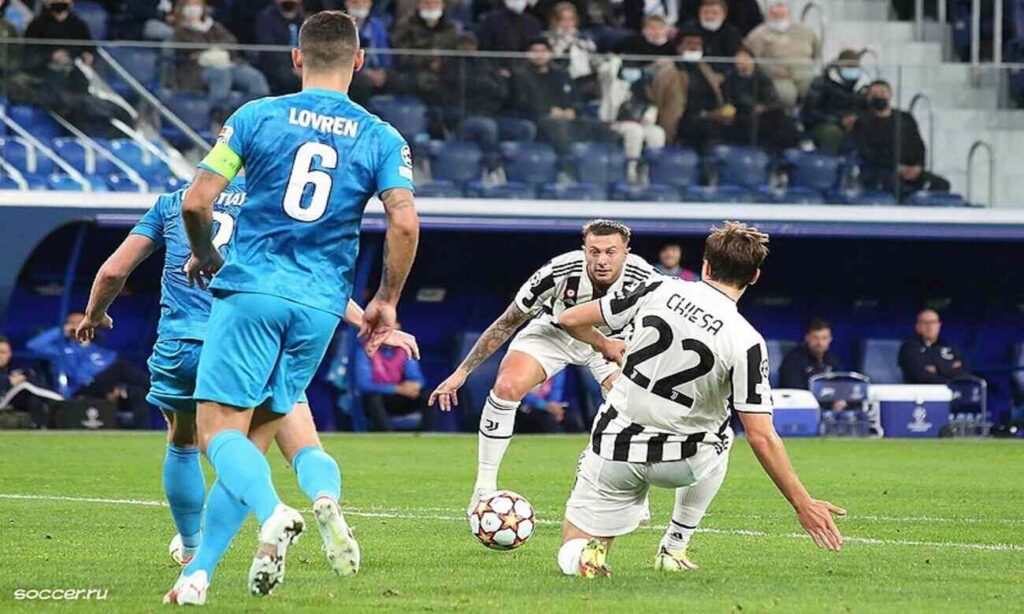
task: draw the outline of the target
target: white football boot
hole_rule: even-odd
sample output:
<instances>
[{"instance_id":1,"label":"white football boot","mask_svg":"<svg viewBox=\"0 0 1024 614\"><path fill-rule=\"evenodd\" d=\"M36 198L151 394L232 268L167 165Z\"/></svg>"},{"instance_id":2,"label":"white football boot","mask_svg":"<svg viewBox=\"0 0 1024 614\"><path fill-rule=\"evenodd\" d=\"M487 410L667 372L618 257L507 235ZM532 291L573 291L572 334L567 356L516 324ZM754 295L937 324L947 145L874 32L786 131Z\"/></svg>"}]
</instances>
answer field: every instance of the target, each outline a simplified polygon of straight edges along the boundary
<instances>
[{"instance_id":1,"label":"white football boot","mask_svg":"<svg viewBox=\"0 0 1024 614\"><path fill-rule=\"evenodd\" d=\"M265 596L270 594L285 578L285 561L288 547L297 541L305 527L303 518L295 509L279 503L272 515L264 522L259 531L259 545L250 568L248 578L248 587L251 594Z\"/></svg>"},{"instance_id":2,"label":"white football boot","mask_svg":"<svg viewBox=\"0 0 1024 614\"><path fill-rule=\"evenodd\" d=\"M322 540L329 564L340 577L355 575L359 570L361 557L360 549L351 529L345 522L338 503L327 497L321 497L314 502L313 511Z\"/></svg>"},{"instance_id":3,"label":"white football boot","mask_svg":"<svg viewBox=\"0 0 1024 614\"><path fill-rule=\"evenodd\" d=\"M695 570L700 568L688 558L685 549L678 551L669 551L666 547L661 546L655 560L654 567L658 570L671 573L675 573Z\"/></svg>"},{"instance_id":4,"label":"white football boot","mask_svg":"<svg viewBox=\"0 0 1024 614\"><path fill-rule=\"evenodd\" d=\"M180 534L175 534L168 546L168 551L172 559L176 563L182 567L186 566L191 562L195 555L197 548L187 548L183 546L182 540Z\"/></svg>"},{"instance_id":5,"label":"white football boot","mask_svg":"<svg viewBox=\"0 0 1024 614\"><path fill-rule=\"evenodd\" d=\"M164 604L201 606L205 604L209 587L209 581L206 570L198 570L187 576L183 574L179 577L172 589L162 599Z\"/></svg>"}]
</instances>

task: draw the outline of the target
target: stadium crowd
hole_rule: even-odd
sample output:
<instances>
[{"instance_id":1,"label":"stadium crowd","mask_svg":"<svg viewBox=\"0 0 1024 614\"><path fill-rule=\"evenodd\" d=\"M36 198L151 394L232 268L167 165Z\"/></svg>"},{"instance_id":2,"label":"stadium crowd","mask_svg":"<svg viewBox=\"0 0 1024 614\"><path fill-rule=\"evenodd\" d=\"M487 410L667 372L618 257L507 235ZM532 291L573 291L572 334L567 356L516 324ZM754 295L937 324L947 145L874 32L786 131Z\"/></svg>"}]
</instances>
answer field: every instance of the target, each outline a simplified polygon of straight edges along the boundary
<instances>
[{"instance_id":1,"label":"stadium crowd","mask_svg":"<svg viewBox=\"0 0 1024 614\"><path fill-rule=\"evenodd\" d=\"M101 38L191 44L174 51L160 86L207 97L213 128L246 99L297 91L300 81L287 53L236 51L234 44L295 46L299 24L308 14L325 9L345 9L356 19L368 60L349 91L354 101L371 104L374 96L414 97L429 109L427 134L410 136L474 141L485 154L495 154L501 141L545 141L564 159L576 142L622 144L630 184L644 182L643 155L675 145L709 154L716 145L755 147L774 155L793 148L847 157L858 164L860 187L905 197L919 190L949 191L948 181L925 170L925 146L912 115L893 107L890 84L868 79L857 50L845 50L822 67L821 42L815 32L795 19L786 0L769 0L764 15L756 0L293 0L212 1L198 0L107 0L102 3L42 0L37 8L23 0L0 0L0 34L29 39L74 39L88 42L76 46L0 44L0 70L8 100L50 108L80 124L101 123L124 112L118 105L91 94L81 66L96 63L92 39ZM782 172L768 182L785 184ZM704 167L705 183L713 172Z\"/></svg>"}]
</instances>

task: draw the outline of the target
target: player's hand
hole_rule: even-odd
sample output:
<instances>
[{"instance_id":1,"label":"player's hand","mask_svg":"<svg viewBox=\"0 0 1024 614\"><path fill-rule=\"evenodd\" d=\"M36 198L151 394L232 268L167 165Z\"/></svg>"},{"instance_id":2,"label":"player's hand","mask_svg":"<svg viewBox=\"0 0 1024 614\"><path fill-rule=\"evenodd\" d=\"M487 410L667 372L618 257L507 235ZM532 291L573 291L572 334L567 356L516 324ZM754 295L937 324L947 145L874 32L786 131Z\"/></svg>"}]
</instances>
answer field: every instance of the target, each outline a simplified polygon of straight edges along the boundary
<instances>
[{"instance_id":1,"label":"player's hand","mask_svg":"<svg viewBox=\"0 0 1024 614\"><path fill-rule=\"evenodd\" d=\"M440 410L446 412L451 411L452 407L458 405L458 397L457 392L465 382L468 376L461 368L458 369L436 388L431 394L428 401L428 405L432 407L437 400Z\"/></svg>"},{"instance_id":2,"label":"player's hand","mask_svg":"<svg viewBox=\"0 0 1024 614\"><path fill-rule=\"evenodd\" d=\"M625 352L627 347L625 342L617 339L606 339L599 350L603 357L610 362L613 362L621 367L623 365Z\"/></svg>"},{"instance_id":3,"label":"player's hand","mask_svg":"<svg viewBox=\"0 0 1024 614\"><path fill-rule=\"evenodd\" d=\"M99 317L95 317L90 314L86 314L79 324L74 333L74 338L80 343L88 342L93 340L95 336L95 329L99 328L106 329L111 329L113 326L113 320L108 314L104 313Z\"/></svg>"},{"instance_id":4,"label":"player's hand","mask_svg":"<svg viewBox=\"0 0 1024 614\"><path fill-rule=\"evenodd\" d=\"M840 552L843 540L841 535L833 520L833 515L844 516L847 511L826 501L812 499L807 505L797 509L798 520L807 533L811 536L815 543L820 548Z\"/></svg>"},{"instance_id":5,"label":"player's hand","mask_svg":"<svg viewBox=\"0 0 1024 614\"><path fill-rule=\"evenodd\" d=\"M416 338L412 335L406 332L398 330L394 330L383 340L382 345L401 349L406 351L412 359L420 360L420 352Z\"/></svg>"},{"instance_id":6,"label":"player's hand","mask_svg":"<svg viewBox=\"0 0 1024 614\"><path fill-rule=\"evenodd\" d=\"M224 264L224 260L219 251L211 248L209 256L202 258L193 253L185 266L184 272L186 273L190 287L198 285L200 288L205 290L208 286L209 282Z\"/></svg>"},{"instance_id":7,"label":"player's hand","mask_svg":"<svg viewBox=\"0 0 1024 614\"><path fill-rule=\"evenodd\" d=\"M365 350L368 356L372 357L383 343L395 330L397 319L395 305L374 298L364 311L362 325L360 329L359 336L364 339Z\"/></svg>"}]
</instances>

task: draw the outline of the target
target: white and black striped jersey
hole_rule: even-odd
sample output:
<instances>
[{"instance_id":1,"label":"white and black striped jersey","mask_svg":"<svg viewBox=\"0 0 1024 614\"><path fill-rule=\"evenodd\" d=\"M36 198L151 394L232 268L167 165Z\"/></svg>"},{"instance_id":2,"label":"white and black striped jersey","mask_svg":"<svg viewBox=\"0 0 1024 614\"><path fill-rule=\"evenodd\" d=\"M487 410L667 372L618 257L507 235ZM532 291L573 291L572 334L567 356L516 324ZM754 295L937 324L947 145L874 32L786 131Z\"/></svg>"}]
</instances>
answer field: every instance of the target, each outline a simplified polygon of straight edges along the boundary
<instances>
[{"instance_id":1,"label":"white and black striped jersey","mask_svg":"<svg viewBox=\"0 0 1024 614\"><path fill-rule=\"evenodd\" d=\"M595 295L595 289L586 269L585 253L582 249L558 255L536 271L517 293L515 303L523 312L557 327L558 316L566 309L599 298L604 295ZM656 274L654 268L639 256L628 254L619 278L604 293L608 295L635 287ZM623 328L605 328L601 331L607 335L616 335L622 332Z\"/></svg>"},{"instance_id":2,"label":"white and black striped jersey","mask_svg":"<svg viewBox=\"0 0 1024 614\"><path fill-rule=\"evenodd\" d=\"M768 355L763 337L739 314L735 301L706 282L688 282L659 275L629 290L600 299L602 315L609 328L620 329L631 323L635 329L628 343L623 370L595 419L591 441L593 451L605 459L634 462L666 462L693 456L699 444L723 444L728 436L731 410L771 414L772 402L768 379Z\"/></svg>"}]
</instances>

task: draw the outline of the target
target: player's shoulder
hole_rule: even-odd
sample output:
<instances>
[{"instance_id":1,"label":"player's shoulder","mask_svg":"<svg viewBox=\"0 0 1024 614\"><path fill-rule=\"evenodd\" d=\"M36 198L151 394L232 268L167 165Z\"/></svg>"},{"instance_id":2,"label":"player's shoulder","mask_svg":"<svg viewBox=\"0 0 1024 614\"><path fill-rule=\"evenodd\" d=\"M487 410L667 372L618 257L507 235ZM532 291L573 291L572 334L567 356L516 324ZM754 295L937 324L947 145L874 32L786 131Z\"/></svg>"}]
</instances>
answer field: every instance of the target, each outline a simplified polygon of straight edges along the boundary
<instances>
[{"instance_id":1,"label":"player's shoulder","mask_svg":"<svg viewBox=\"0 0 1024 614\"><path fill-rule=\"evenodd\" d=\"M548 266L554 269L556 273L566 273L574 271L578 268L580 271L585 263L585 255L582 249L578 249L561 254L554 257L548 262Z\"/></svg>"},{"instance_id":2,"label":"player's shoulder","mask_svg":"<svg viewBox=\"0 0 1024 614\"><path fill-rule=\"evenodd\" d=\"M625 262L625 269L627 272L632 271L644 272L645 274L649 274L655 271L654 267L642 257L634 253L629 253Z\"/></svg>"},{"instance_id":3,"label":"player's shoulder","mask_svg":"<svg viewBox=\"0 0 1024 614\"><path fill-rule=\"evenodd\" d=\"M732 320L728 334L734 345L744 351L748 348L754 345L765 345L765 340L759 330L752 324L740 313L737 311L728 319Z\"/></svg>"}]
</instances>

